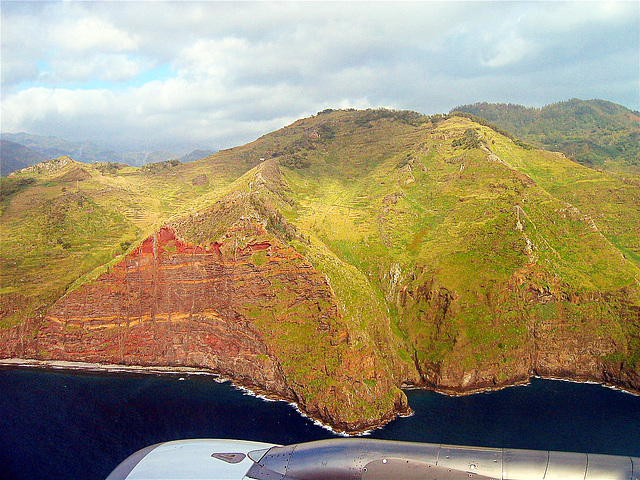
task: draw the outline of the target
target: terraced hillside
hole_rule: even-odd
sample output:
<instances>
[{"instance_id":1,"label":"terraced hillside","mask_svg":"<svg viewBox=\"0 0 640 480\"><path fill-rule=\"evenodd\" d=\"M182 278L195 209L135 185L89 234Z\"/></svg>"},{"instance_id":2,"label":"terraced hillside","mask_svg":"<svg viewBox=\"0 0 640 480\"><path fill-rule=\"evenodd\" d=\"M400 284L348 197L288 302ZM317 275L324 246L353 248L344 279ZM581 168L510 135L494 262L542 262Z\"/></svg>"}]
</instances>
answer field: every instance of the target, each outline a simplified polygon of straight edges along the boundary
<instances>
[{"instance_id":1,"label":"terraced hillside","mask_svg":"<svg viewBox=\"0 0 640 480\"><path fill-rule=\"evenodd\" d=\"M638 182L583 167L556 153L522 148L505 136L463 117L370 110L323 112L247 144L185 165L160 164L142 169L109 164L88 166L64 158L9 177L2 199L2 295L0 357L79 360L144 365L184 365L211 369L250 387L297 403L305 413L349 433L378 425L409 409L400 387L411 385L461 393L522 382L534 374L603 381L636 391L640 389L638 206Z\"/></svg>"}]
</instances>

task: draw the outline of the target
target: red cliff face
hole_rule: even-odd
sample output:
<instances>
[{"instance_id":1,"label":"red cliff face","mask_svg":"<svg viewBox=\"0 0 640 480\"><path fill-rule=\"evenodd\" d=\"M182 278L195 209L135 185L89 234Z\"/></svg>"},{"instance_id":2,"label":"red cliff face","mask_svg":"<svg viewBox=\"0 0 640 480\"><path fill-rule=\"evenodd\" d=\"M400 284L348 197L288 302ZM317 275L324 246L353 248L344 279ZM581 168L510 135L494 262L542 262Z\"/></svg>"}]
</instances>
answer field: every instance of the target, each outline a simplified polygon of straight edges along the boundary
<instances>
[{"instance_id":1,"label":"red cliff face","mask_svg":"<svg viewBox=\"0 0 640 480\"><path fill-rule=\"evenodd\" d=\"M347 432L367 429L390 420L399 412L409 411L405 397L388 375L380 374L384 369L377 353L349 344L349 335L341 320L335 298L327 279L294 249L266 231L262 223L252 218L242 217L218 241L196 245L178 238L173 227L164 227L127 255L124 260L96 279L63 297L50 308L38 329L35 341L24 350L24 356L44 359L154 366L184 366L209 369L246 386L297 403L303 411Z\"/></svg>"},{"instance_id":2,"label":"red cliff face","mask_svg":"<svg viewBox=\"0 0 640 480\"><path fill-rule=\"evenodd\" d=\"M234 240L196 245L178 239L171 227L165 227L144 241L121 262L92 282L60 299L49 311L38 335L39 348L42 358L128 364L206 367L241 383L264 389L286 398L294 398L278 362L257 326L242 313L249 308L269 310L277 302L273 290L274 284L287 291L289 303L311 304L318 320L337 316L335 301L325 278L290 247L274 238L234 247ZM250 238L264 238L266 233L261 223L246 222L234 227ZM253 255L260 251L260 259Z\"/></svg>"}]
</instances>

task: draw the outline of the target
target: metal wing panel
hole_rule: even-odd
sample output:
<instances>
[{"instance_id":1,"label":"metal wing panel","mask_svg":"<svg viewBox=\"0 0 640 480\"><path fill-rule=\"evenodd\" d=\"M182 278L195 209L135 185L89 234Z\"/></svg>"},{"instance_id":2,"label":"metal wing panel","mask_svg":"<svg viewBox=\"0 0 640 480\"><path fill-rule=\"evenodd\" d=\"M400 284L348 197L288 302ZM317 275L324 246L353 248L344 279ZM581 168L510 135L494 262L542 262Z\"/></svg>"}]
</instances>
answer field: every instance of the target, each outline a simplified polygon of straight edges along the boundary
<instances>
[{"instance_id":1,"label":"metal wing panel","mask_svg":"<svg viewBox=\"0 0 640 480\"><path fill-rule=\"evenodd\" d=\"M437 465L457 470L469 474L482 476L490 478L502 479L502 449L446 446L442 446L438 458Z\"/></svg>"},{"instance_id":2,"label":"metal wing panel","mask_svg":"<svg viewBox=\"0 0 640 480\"><path fill-rule=\"evenodd\" d=\"M263 443L228 440L196 439L153 445L135 453L119 465L109 476L108 480L165 478L180 479L195 479L214 478L218 479L299 480L436 480L469 478L477 480L614 480L640 480L640 458L635 457L510 449L483 448L364 439L331 439L282 447Z\"/></svg>"},{"instance_id":3,"label":"metal wing panel","mask_svg":"<svg viewBox=\"0 0 640 480\"><path fill-rule=\"evenodd\" d=\"M287 473L288 477L304 480L337 479L354 480L361 478L365 466L372 461L395 458L401 458L405 460L413 460L435 464L438 449L437 445L365 439L330 439L298 445L292 454Z\"/></svg>"},{"instance_id":4,"label":"metal wing panel","mask_svg":"<svg viewBox=\"0 0 640 480\"><path fill-rule=\"evenodd\" d=\"M198 440L191 440L167 442L159 445L145 455L134 467L127 476L120 478L132 479L209 479L214 478L235 480L243 478L250 467L254 464L251 459L246 456L237 463L230 463L224 459L218 458L213 454L230 454L237 455L241 453L245 454L252 450L272 446L264 443L229 440L218 440L200 439Z\"/></svg>"},{"instance_id":5,"label":"metal wing panel","mask_svg":"<svg viewBox=\"0 0 640 480\"><path fill-rule=\"evenodd\" d=\"M631 457L622 457L609 455L587 454L587 470L585 480L628 480L632 479L633 473L633 463Z\"/></svg>"},{"instance_id":6,"label":"metal wing panel","mask_svg":"<svg viewBox=\"0 0 640 480\"><path fill-rule=\"evenodd\" d=\"M547 471L544 480L581 480L585 479L587 467L587 455L582 453L555 452L551 451L549 454L549 461Z\"/></svg>"},{"instance_id":7,"label":"metal wing panel","mask_svg":"<svg viewBox=\"0 0 640 480\"><path fill-rule=\"evenodd\" d=\"M119 480L126 479L131 472L146 456L150 451L163 444L159 443L144 448L134 453L118 465L109 475L105 480Z\"/></svg>"},{"instance_id":8,"label":"metal wing panel","mask_svg":"<svg viewBox=\"0 0 640 480\"><path fill-rule=\"evenodd\" d=\"M275 447L265 450L265 449L249 452L247 456L255 462L247 472L246 476L250 478L262 480L283 480L288 477L286 476L292 452L296 449L296 445L291 446Z\"/></svg>"},{"instance_id":9,"label":"metal wing panel","mask_svg":"<svg viewBox=\"0 0 640 480\"><path fill-rule=\"evenodd\" d=\"M412 460L394 459L370 461L363 469L362 480L459 480L467 478L473 480L495 480L493 478L466 472L446 467Z\"/></svg>"},{"instance_id":10,"label":"metal wing panel","mask_svg":"<svg viewBox=\"0 0 640 480\"><path fill-rule=\"evenodd\" d=\"M369 443L360 439L347 443L340 441L340 439L327 440L298 445L292 456L287 473L290 477L303 480L314 480L338 478L342 480L360 480L362 467L371 460L372 454L367 447Z\"/></svg>"},{"instance_id":11,"label":"metal wing panel","mask_svg":"<svg viewBox=\"0 0 640 480\"><path fill-rule=\"evenodd\" d=\"M544 480L548 465L549 451L526 450L514 449L503 449L503 461L502 472L504 480Z\"/></svg>"}]
</instances>

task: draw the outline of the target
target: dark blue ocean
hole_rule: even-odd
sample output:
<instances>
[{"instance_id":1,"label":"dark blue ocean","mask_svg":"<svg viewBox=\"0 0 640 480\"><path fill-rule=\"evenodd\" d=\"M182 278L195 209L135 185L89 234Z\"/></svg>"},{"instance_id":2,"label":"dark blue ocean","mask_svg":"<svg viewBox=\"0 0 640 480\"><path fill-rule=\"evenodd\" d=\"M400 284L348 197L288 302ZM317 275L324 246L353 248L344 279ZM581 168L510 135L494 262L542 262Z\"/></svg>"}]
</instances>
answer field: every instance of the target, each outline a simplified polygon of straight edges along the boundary
<instances>
[{"instance_id":1,"label":"dark blue ocean","mask_svg":"<svg viewBox=\"0 0 640 480\"><path fill-rule=\"evenodd\" d=\"M286 444L333 437L332 433L298 414L294 408L283 402L268 402L245 394L228 383L216 383L211 377L180 375L144 375L76 373L22 369L0 369L0 478L16 480L104 479L120 461L136 450L158 442L189 438L232 438ZM462 397L450 397L427 391L411 390L406 393L416 415L398 419L371 434L371 438L498 447L588 452L640 456L640 397L596 385L533 379L531 385Z\"/></svg>"}]
</instances>

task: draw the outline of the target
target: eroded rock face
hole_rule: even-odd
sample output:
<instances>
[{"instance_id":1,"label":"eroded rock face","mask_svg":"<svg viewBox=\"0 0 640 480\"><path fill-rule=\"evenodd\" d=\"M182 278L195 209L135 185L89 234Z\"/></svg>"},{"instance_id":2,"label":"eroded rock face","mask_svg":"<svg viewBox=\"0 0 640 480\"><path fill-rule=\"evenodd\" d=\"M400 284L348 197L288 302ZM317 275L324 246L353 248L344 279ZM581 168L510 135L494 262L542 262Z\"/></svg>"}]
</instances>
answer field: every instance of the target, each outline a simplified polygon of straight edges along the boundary
<instances>
[{"instance_id":1,"label":"eroded rock face","mask_svg":"<svg viewBox=\"0 0 640 480\"><path fill-rule=\"evenodd\" d=\"M195 245L176 237L175 230L167 226L148 238L122 261L96 279L58 300L49 310L39 326L35 340L23 349L24 356L44 359L151 366L182 366L206 368L260 392L296 402L304 412L337 428L352 432L380 425L409 410L404 394L394 386L394 380L384 373L377 356L371 352L351 350L347 331L341 323L334 295L325 277L292 248L266 232L262 223L247 218L239 220L218 242ZM343 407L355 399L365 405L351 410ZM386 404L378 399L391 396Z\"/></svg>"},{"instance_id":2,"label":"eroded rock face","mask_svg":"<svg viewBox=\"0 0 640 480\"><path fill-rule=\"evenodd\" d=\"M166 227L144 241L142 245L127 255L125 260L94 281L60 299L49 311L38 335L41 356L52 359L92 361L144 365L170 365L206 367L242 383L261 388L285 398L293 398L280 367L258 330L249 319L240 313L249 304L266 307L272 299L271 283L277 281L287 284L289 292L295 292L295 301L312 302L321 299L326 303L329 316L335 316L335 306L325 279L289 247L279 242L259 242L234 249L220 243L198 246L176 239L173 229ZM254 252L263 252L263 260L258 266L252 259ZM262 224L249 226L259 234L264 234Z\"/></svg>"},{"instance_id":3,"label":"eroded rock face","mask_svg":"<svg viewBox=\"0 0 640 480\"><path fill-rule=\"evenodd\" d=\"M640 391L640 373L636 365L623 361L635 348L623 332L637 330L639 308L633 304L633 296L623 289L611 293L558 291L554 292L524 284L517 295L511 295L510 286L504 289L503 294L511 299L499 298L491 323L483 323L481 327L486 339L484 343L470 340L467 331L459 325L454 328L456 315L466 307L446 290L430 281L416 288L401 287L397 303L418 319L408 326L414 331L413 346L416 350L415 363L420 379L406 383L454 394L469 393L527 382L533 376L552 378L564 378L577 381L594 381L616 386L632 391ZM510 333L511 337L497 334L495 339L487 332L501 327L507 312L516 326ZM444 344L447 351L435 360L424 357L424 352ZM486 300L479 298L476 306ZM415 314L418 303L422 308ZM424 330L420 331L416 325L422 325ZM422 347L423 357L418 358Z\"/></svg>"}]
</instances>

